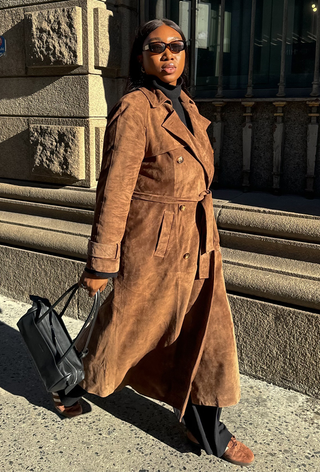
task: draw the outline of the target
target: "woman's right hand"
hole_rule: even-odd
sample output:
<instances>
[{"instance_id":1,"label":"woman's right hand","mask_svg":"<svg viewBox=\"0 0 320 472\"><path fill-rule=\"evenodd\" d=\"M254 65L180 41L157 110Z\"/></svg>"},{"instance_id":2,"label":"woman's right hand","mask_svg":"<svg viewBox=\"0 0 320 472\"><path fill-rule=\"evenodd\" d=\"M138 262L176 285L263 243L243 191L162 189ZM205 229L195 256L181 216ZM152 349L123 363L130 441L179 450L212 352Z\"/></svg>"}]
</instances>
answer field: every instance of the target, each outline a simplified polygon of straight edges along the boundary
<instances>
[{"instance_id":1,"label":"woman's right hand","mask_svg":"<svg viewBox=\"0 0 320 472\"><path fill-rule=\"evenodd\" d=\"M80 287L85 288L87 291L90 298L94 297L94 296L99 289L101 293L104 289L105 289L108 283L108 279L103 278L99 278L98 276L91 274L90 274L85 271L84 271L78 283L79 283Z\"/></svg>"}]
</instances>

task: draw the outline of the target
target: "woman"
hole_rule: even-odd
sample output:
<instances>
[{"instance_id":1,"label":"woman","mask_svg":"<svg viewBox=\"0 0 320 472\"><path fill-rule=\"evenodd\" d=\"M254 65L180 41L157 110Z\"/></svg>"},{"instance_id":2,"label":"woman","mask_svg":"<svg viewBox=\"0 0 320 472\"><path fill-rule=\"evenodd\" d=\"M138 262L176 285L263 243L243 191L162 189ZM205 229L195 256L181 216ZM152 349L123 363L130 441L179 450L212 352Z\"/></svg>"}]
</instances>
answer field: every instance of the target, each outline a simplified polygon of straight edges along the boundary
<instances>
[{"instance_id":1,"label":"woman","mask_svg":"<svg viewBox=\"0 0 320 472\"><path fill-rule=\"evenodd\" d=\"M128 384L142 394L167 403L177 409L187 428L189 438L210 453L241 466L253 462L253 452L235 439L220 420L221 407L237 404L240 396L239 375L233 324L223 279L218 232L214 219L211 193L208 189L213 177L213 154L206 130L210 122L201 116L186 91L184 76L186 51L184 34L176 24L168 20L154 20L141 27L135 39L131 56L128 92L114 108L108 118L92 233L88 248L88 261L80 282L92 298L98 289L103 290L109 278L114 277L114 290L101 307L89 348L89 354L84 360L86 379L70 395L56 394L57 409L67 416L81 415L81 405L74 401L86 391L105 397Z\"/></svg>"}]
</instances>

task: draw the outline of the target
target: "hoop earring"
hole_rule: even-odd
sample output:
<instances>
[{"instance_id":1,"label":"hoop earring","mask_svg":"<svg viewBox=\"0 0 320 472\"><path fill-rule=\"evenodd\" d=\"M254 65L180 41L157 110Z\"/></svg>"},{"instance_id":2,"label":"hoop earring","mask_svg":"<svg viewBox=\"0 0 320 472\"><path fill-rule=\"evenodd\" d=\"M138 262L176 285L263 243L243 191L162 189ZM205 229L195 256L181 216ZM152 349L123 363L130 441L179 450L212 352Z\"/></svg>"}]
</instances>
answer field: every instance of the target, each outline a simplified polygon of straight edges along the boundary
<instances>
[{"instance_id":1,"label":"hoop earring","mask_svg":"<svg viewBox=\"0 0 320 472\"><path fill-rule=\"evenodd\" d=\"M141 67L141 71L144 75L146 73L144 68L143 67L142 65Z\"/></svg>"}]
</instances>

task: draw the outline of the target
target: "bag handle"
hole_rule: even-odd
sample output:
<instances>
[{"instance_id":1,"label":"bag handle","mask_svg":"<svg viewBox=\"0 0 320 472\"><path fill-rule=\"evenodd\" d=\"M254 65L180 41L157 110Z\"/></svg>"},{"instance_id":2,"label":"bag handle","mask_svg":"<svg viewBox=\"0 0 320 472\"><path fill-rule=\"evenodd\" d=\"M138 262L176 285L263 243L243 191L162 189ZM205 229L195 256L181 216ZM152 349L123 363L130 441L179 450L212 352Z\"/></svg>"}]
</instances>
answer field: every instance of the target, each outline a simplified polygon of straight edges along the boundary
<instances>
[{"instance_id":1,"label":"bag handle","mask_svg":"<svg viewBox=\"0 0 320 472\"><path fill-rule=\"evenodd\" d=\"M98 290L95 295L93 305L91 311L86 320L83 326L74 340L72 344L75 345L78 339L83 332L87 327L89 325L91 316L93 315L93 316L89 333L84 347L80 353L79 354L80 360L88 354L88 350L87 347L89 343L93 330L98 314L101 302L100 291ZM71 348L71 345L68 350L68 352ZM63 357L67 354L65 353Z\"/></svg>"},{"instance_id":2,"label":"bag handle","mask_svg":"<svg viewBox=\"0 0 320 472\"><path fill-rule=\"evenodd\" d=\"M83 349L79 354L80 359L84 357L89 353L87 347L89 343L97 317L100 306L100 291L98 290L94 296L93 305L89 314L81 329L67 350L59 360L57 364L60 364L70 351L74 348L77 341L80 336L89 324L92 316L93 315L91 327L85 345ZM76 293L79 288L78 282L65 291L54 304L48 308L48 310L43 314L39 318L35 323L38 323L46 316L53 311L56 306L71 292L71 293L64 307L59 316L61 318L64 314L72 299Z\"/></svg>"},{"instance_id":3,"label":"bag handle","mask_svg":"<svg viewBox=\"0 0 320 472\"><path fill-rule=\"evenodd\" d=\"M63 315L66 310L66 308L70 303L72 299L79 287L78 283L76 283L66 290L53 305L49 305L51 306L47 308L49 309L38 318L37 323L41 322L43 318L49 314L71 291L72 292L67 302L60 315L60 317L63 316Z\"/></svg>"}]
</instances>

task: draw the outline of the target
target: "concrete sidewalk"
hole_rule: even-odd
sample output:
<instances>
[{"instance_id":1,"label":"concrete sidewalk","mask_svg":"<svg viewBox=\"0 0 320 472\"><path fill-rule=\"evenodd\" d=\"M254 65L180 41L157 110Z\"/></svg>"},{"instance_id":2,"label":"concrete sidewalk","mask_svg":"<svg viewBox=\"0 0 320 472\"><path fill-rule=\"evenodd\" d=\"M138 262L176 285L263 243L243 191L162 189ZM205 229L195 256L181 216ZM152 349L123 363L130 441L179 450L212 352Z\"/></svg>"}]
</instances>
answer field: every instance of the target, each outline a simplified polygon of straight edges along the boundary
<instances>
[{"instance_id":1,"label":"concrete sidewalk","mask_svg":"<svg viewBox=\"0 0 320 472\"><path fill-rule=\"evenodd\" d=\"M188 444L183 429L168 406L139 395L129 388L104 399L90 395L84 405L88 413L72 420L62 419L54 412L50 397L45 391L29 358L15 323L28 310L28 305L0 296L0 407L1 411L0 428L0 470L18 472L22 471L79 472L147 472L191 471L202 472L237 471L238 467L202 453L198 457L197 450ZM320 401L292 391L288 391L242 375L242 398L238 406L223 409L222 419L237 438L253 449L256 457L255 463L249 468L253 471L297 471L320 472ZM81 323L66 318L68 327L74 335Z\"/></svg>"}]
</instances>

